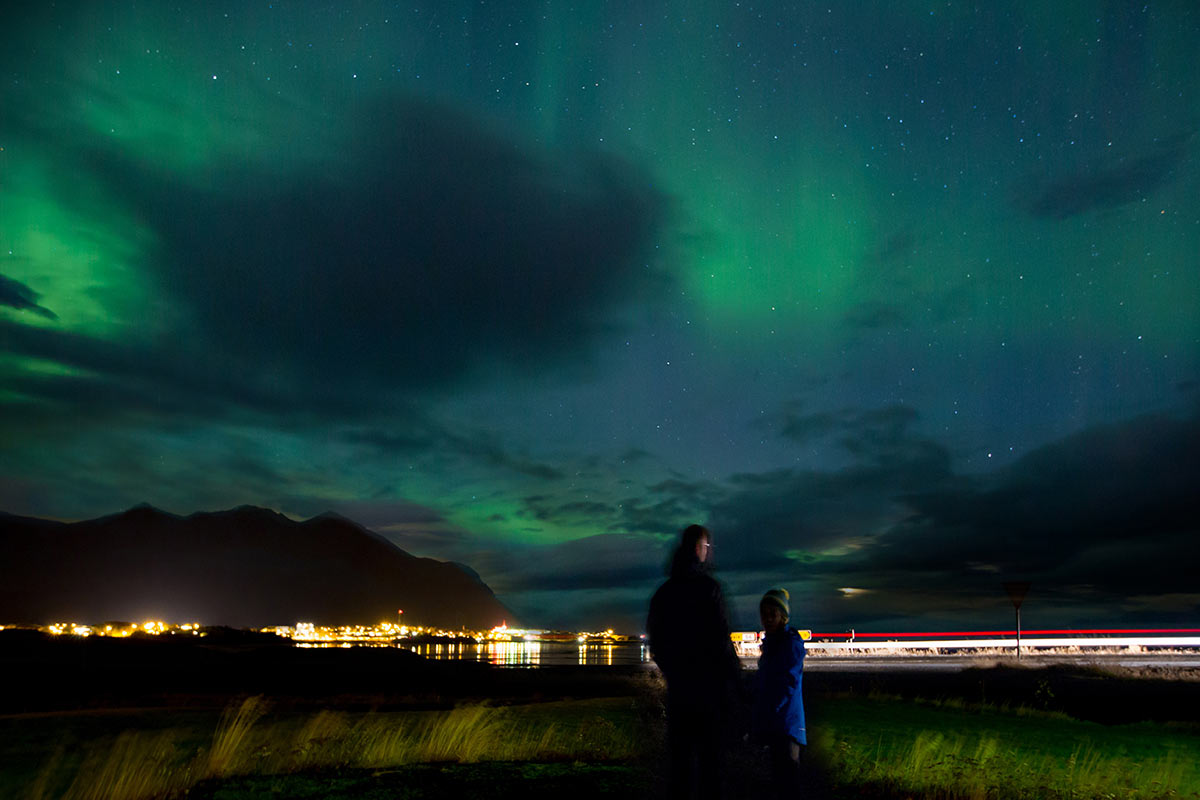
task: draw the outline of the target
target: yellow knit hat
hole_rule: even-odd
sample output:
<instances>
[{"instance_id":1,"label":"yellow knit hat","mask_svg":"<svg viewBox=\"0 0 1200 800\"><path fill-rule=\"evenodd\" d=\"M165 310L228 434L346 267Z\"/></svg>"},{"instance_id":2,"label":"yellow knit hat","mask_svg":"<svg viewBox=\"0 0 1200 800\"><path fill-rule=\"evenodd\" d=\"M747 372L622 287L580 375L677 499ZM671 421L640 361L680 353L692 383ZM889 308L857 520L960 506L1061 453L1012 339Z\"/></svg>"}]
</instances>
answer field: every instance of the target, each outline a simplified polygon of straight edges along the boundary
<instances>
[{"instance_id":1,"label":"yellow knit hat","mask_svg":"<svg viewBox=\"0 0 1200 800\"><path fill-rule=\"evenodd\" d=\"M773 603L777 605L782 609L785 618L790 618L789 595L786 589L780 588L774 588L767 591L760 602L760 606L767 603Z\"/></svg>"}]
</instances>

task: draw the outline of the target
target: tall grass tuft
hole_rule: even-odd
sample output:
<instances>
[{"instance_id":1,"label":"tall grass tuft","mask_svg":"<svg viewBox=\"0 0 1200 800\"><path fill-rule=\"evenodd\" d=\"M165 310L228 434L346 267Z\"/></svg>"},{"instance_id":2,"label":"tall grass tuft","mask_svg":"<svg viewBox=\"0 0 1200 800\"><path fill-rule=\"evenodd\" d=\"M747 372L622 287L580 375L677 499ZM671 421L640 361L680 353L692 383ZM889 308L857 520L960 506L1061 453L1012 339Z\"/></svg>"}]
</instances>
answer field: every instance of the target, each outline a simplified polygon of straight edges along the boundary
<instances>
[{"instance_id":1,"label":"tall grass tuft","mask_svg":"<svg viewBox=\"0 0 1200 800\"><path fill-rule=\"evenodd\" d=\"M446 711L351 714L323 711L303 719L266 717L267 706L261 697L252 697L224 712L207 748L187 749L181 730L156 733L126 732L86 753L72 777L62 779L61 772L69 770L60 751L50 760L23 795L29 800L137 800L180 796L201 780L252 774L277 774L343 767L380 768L432 762L529 761L575 760L604 761L630 758L638 752L640 731L633 714L606 701L550 703L530 708L469 705ZM58 780L71 780L65 794L54 791Z\"/></svg>"},{"instance_id":2,"label":"tall grass tuft","mask_svg":"<svg viewBox=\"0 0 1200 800\"><path fill-rule=\"evenodd\" d=\"M95 754L86 759L63 796L63 800L140 800L144 798L167 796L180 792L192 783L192 770L177 748L175 732L166 731L155 734L132 732L121 733L107 752Z\"/></svg>"},{"instance_id":3,"label":"tall grass tuft","mask_svg":"<svg viewBox=\"0 0 1200 800\"><path fill-rule=\"evenodd\" d=\"M273 762L279 766L271 771L302 770L316 767L341 766L346 762L345 744L351 737L352 730L346 714L322 710L306 722L300 729L290 750L282 753ZM260 749L263 760L270 761L270 750Z\"/></svg>"},{"instance_id":4,"label":"tall grass tuft","mask_svg":"<svg viewBox=\"0 0 1200 800\"><path fill-rule=\"evenodd\" d=\"M247 758L245 743L252 727L266 711L266 704L261 696L249 697L235 710L231 708L226 710L215 732L212 746L208 754L204 777L221 777L239 772L238 768Z\"/></svg>"},{"instance_id":5,"label":"tall grass tuft","mask_svg":"<svg viewBox=\"0 0 1200 800\"><path fill-rule=\"evenodd\" d=\"M417 760L426 762L459 761L469 763L500 755L504 748L504 737L499 736L501 726L495 710L481 705L457 708L445 716L431 721L418 737Z\"/></svg>"},{"instance_id":6,"label":"tall grass tuft","mask_svg":"<svg viewBox=\"0 0 1200 800\"><path fill-rule=\"evenodd\" d=\"M52 787L63 769L63 761L65 749L60 742L52 754L44 763L25 793L25 800L48 800L57 796L53 791Z\"/></svg>"},{"instance_id":7,"label":"tall grass tuft","mask_svg":"<svg viewBox=\"0 0 1200 800\"><path fill-rule=\"evenodd\" d=\"M373 714L362 719L354 730L353 737L358 744L356 764L369 769L413 763L417 760L416 753L415 721L411 719L398 719L389 724Z\"/></svg>"}]
</instances>

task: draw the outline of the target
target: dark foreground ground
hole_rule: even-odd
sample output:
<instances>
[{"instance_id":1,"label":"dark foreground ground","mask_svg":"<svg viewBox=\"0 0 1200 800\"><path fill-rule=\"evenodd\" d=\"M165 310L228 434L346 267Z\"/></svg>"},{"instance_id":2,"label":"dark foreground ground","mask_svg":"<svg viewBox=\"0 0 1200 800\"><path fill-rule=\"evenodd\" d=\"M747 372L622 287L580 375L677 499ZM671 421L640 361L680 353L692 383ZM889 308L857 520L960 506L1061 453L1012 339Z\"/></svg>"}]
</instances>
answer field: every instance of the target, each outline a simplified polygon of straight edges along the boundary
<instances>
[{"instance_id":1,"label":"dark foreground ground","mask_svg":"<svg viewBox=\"0 0 1200 800\"><path fill-rule=\"evenodd\" d=\"M446 766L426 765L390 770L362 770L298 776L242 778L201 784L187 796L204 800L276 800L281 797L329 800L422 800L426 798L469 798L481 800L506 800L513 797L522 800L587 800L591 798L644 798L663 796L655 783L656 777L640 765L560 763L497 763Z\"/></svg>"},{"instance_id":2,"label":"dark foreground ground","mask_svg":"<svg viewBox=\"0 0 1200 800\"><path fill-rule=\"evenodd\" d=\"M274 709L360 711L452 708L465 703L526 704L568 699L630 697L642 708L649 742L640 757L623 763L553 763L431 764L384 770L344 770L288 776L256 776L200 783L187 796L228 800L287 797L340 798L417 798L434 797L527 798L653 797L663 795L662 685L653 669L638 667L499 668L472 662L433 662L398 649L301 650L282 640L230 631L216 632L202 640L145 637L128 640L54 638L25 630L0 632L0 769L7 744L19 737L26 720L58 715L93 718L98 733L125 715L115 710L157 710L166 717L219 711L251 695L263 695ZM1123 676L1077 667L1022 668L1003 665L948 673L812 671L804 679L809 719L822 719L824 709L850 695L938 699L1065 712L1074 718L1112 725L1145 721L1194 723L1200 703L1200 680L1178 680L1178 675L1154 675L1152 670ZM728 796L763 797L767 789L761 757L739 742L742 719L731 724ZM819 763L811 770L816 789L824 785Z\"/></svg>"},{"instance_id":3,"label":"dark foreground ground","mask_svg":"<svg viewBox=\"0 0 1200 800\"><path fill-rule=\"evenodd\" d=\"M275 637L229 631L216 633L202 640L141 637L123 640L50 636L11 628L0 633L0 715L122 708L224 708L238 698L263 694L276 708L361 710L374 709L447 708L467 702L523 703L568 698L631 696L643 692L655 671L647 666L504 668L475 662L431 661L401 649L301 649ZM876 672L811 670L805 674L805 702L814 710L844 694L881 694L930 699L960 698L966 702L1028 707L1064 712L1075 718L1110 724L1144 721L1193 721L1200 704L1200 671L1139 670L1114 673L1086 667L1043 665L1033 669L1007 665L940 673L880 670Z\"/></svg>"}]
</instances>

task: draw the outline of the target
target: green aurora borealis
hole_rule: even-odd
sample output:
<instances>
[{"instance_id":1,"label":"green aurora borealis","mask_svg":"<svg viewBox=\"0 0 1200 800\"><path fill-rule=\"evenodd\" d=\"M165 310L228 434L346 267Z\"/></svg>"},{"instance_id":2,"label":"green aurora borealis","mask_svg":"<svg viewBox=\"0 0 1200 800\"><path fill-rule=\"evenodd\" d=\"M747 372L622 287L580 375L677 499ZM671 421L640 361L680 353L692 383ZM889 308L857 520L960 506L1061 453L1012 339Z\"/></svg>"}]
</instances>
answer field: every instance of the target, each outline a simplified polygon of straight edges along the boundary
<instances>
[{"instance_id":1,"label":"green aurora borealis","mask_svg":"<svg viewBox=\"0 0 1200 800\"><path fill-rule=\"evenodd\" d=\"M5 11L0 31L0 510L77 520L147 502L179 514L255 503L301 519L333 508L418 554L467 562L530 624L638 628L675 533L690 521L708 522L736 618L749 620L764 588L787 585L810 626L1007 624L1004 578L1033 580L1029 624L1178 624L1200 611L1194 578L1200 475L1200 69L1200 16L1191 3L958 4L530 3L216 3L187 8L122 2Z\"/></svg>"}]
</instances>

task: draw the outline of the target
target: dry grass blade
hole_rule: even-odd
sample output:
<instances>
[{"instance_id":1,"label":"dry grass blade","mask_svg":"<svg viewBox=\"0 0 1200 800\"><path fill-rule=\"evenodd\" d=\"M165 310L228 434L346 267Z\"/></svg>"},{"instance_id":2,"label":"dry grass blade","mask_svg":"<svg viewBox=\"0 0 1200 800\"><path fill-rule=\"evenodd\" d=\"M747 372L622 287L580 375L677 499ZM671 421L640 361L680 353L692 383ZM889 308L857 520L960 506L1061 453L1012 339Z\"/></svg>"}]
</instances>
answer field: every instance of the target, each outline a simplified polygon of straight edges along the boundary
<instances>
[{"instance_id":1,"label":"dry grass blade","mask_svg":"<svg viewBox=\"0 0 1200 800\"><path fill-rule=\"evenodd\" d=\"M244 763L248 757L245 746L251 728L266 711L266 704L262 697L257 696L246 699L235 711L231 709L226 711L214 735L213 744L208 754L206 767L204 777L221 777L236 773L239 763Z\"/></svg>"},{"instance_id":2,"label":"dry grass blade","mask_svg":"<svg viewBox=\"0 0 1200 800\"><path fill-rule=\"evenodd\" d=\"M74 780L63 796L63 800L141 800L145 798L166 796L183 790L192 783L191 769L187 763L181 763L173 731L154 734L128 732L120 734L107 753L90 758L79 770Z\"/></svg>"}]
</instances>

